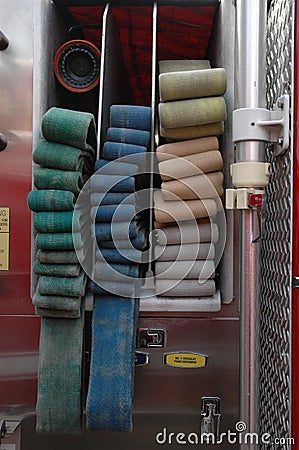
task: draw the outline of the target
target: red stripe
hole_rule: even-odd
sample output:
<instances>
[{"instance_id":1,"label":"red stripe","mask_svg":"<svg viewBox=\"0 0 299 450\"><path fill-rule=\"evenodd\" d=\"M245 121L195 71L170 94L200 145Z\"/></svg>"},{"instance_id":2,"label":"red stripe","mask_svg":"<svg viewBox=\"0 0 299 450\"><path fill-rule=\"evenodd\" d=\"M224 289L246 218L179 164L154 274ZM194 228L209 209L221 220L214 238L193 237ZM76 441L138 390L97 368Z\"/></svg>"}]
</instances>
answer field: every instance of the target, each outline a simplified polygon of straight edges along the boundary
<instances>
[{"instance_id":1,"label":"red stripe","mask_svg":"<svg viewBox=\"0 0 299 450\"><path fill-rule=\"evenodd\" d=\"M299 54L299 8L296 7L295 26L295 34L294 83L294 173L293 186L294 192L293 197L294 201L293 210L294 217L293 218L293 276L299 276L299 189L299 104ZM298 403L299 389L299 289L293 289L293 316L292 333L293 331L292 343L293 347L292 362L293 371L292 376L292 405L293 411L292 418L293 424L292 435L295 439L295 444L292 448L295 450L299 450L299 407Z\"/></svg>"}]
</instances>

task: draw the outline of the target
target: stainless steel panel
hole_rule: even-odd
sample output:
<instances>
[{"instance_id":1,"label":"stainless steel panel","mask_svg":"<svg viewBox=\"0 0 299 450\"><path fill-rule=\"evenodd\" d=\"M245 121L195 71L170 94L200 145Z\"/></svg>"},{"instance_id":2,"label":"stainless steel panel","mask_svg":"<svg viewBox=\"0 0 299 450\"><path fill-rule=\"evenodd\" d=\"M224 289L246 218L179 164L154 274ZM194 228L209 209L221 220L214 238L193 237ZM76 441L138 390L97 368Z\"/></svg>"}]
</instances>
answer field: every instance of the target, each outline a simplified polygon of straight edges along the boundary
<instances>
[{"instance_id":1,"label":"stainless steel panel","mask_svg":"<svg viewBox=\"0 0 299 450\"><path fill-rule=\"evenodd\" d=\"M2 187L0 193L0 207L10 207L10 265L8 271L0 271L0 314L31 314L33 310L29 294L30 272L30 228L31 216L27 204L27 194L31 187L32 119L32 94L33 26L33 0L26 0L21 3L17 0L5 0L1 2L0 19L0 29L7 37L9 41L8 47L0 52L0 134L4 135L8 141L7 149L0 153L0 173Z\"/></svg>"},{"instance_id":2,"label":"stainless steel panel","mask_svg":"<svg viewBox=\"0 0 299 450\"><path fill-rule=\"evenodd\" d=\"M134 427L133 433L119 433L86 431L80 436L65 436L37 435L34 430L34 418L26 420L22 423L22 450L37 449L42 450L67 449L78 450L82 448L108 450L136 450L157 449L164 446L156 442L156 435L166 427L168 439L170 433L200 434L201 399L205 396L219 397L221 401L221 432L234 431L238 415L238 319L229 320L223 319L215 320L187 318L159 319L143 318L138 325L143 328L165 329L167 345L163 348L142 349L150 355L150 364L136 368L136 383L133 421ZM208 356L207 367L197 368L177 368L166 366L163 362L164 353L181 351L195 352ZM227 444L214 446L227 450L235 446ZM173 445L165 444L167 448L182 448L173 441ZM208 449L212 445L200 445L201 448Z\"/></svg>"},{"instance_id":3,"label":"stainless steel panel","mask_svg":"<svg viewBox=\"0 0 299 450\"><path fill-rule=\"evenodd\" d=\"M261 322L260 337L261 341L260 362L260 424L261 432L267 432L279 437L289 437L291 430L291 312L292 240L292 141L291 147L285 154L274 159L271 151L267 151L267 160L272 163L272 174L269 185L266 190L266 199L264 211L264 231L261 252ZM271 2L268 19L267 56L267 106L271 109L279 97L286 93L292 95L293 45L294 8L296 3L292 0L277 0ZM280 445L281 449L290 448L286 445ZM290 123L294 122L291 117Z\"/></svg>"},{"instance_id":4,"label":"stainless steel panel","mask_svg":"<svg viewBox=\"0 0 299 450\"><path fill-rule=\"evenodd\" d=\"M54 57L57 50L63 43L70 39L66 25L63 21L57 9L51 1L35 1L34 2L34 61L33 77L34 81L33 100L33 149L41 137L41 130L40 126L42 118L46 111L53 106L62 106L59 96L59 89L57 89L53 67Z\"/></svg>"},{"instance_id":5,"label":"stainless steel panel","mask_svg":"<svg viewBox=\"0 0 299 450\"><path fill-rule=\"evenodd\" d=\"M224 404L230 395L237 396L237 389L231 392L229 387L239 380L237 370L238 364L238 320L228 320L222 319L216 320L185 318L180 317L172 319L152 318L145 318L140 320L140 327L159 329L164 329L166 334L166 348L149 349L150 357L150 365L138 368L136 374L135 411L175 412L179 414L198 414L200 405L199 398L205 395L219 396ZM201 369L177 369L163 365L163 354L176 351L184 351L197 352L208 356L208 366ZM226 406L232 415L229 420L236 419L233 415L237 408L237 403L231 405L228 401ZM230 381L227 385L224 380Z\"/></svg>"}]
</instances>

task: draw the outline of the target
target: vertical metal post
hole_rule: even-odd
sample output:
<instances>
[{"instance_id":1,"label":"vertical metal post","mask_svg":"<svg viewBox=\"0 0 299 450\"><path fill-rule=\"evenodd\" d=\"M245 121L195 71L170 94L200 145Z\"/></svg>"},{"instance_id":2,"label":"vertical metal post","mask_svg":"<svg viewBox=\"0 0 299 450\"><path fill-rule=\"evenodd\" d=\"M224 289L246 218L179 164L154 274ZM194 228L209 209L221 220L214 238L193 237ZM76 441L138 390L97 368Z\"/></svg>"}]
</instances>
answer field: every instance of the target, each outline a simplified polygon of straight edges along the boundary
<instances>
[{"instance_id":1,"label":"vertical metal post","mask_svg":"<svg viewBox=\"0 0 299 450\"><path fill-rule=\"evenodd\" d=\"M240 263L240 326L241 332L240 347L240 420L245 423L247 432L258 433L258 374L259 370L258 353L259 287L259 244L252 242L257 234L255 212L250 210L241 210ZM266 22L267 4L266 0L236 0L236 34L235 63L235 108L265 108L266 98L265 92L266 78ZM237 143L236 156L236 162L253 161L264 161L264 144L254 141ZM243 443L240 448L252 450L255 446Z\"/></svg>"}]
</instances>

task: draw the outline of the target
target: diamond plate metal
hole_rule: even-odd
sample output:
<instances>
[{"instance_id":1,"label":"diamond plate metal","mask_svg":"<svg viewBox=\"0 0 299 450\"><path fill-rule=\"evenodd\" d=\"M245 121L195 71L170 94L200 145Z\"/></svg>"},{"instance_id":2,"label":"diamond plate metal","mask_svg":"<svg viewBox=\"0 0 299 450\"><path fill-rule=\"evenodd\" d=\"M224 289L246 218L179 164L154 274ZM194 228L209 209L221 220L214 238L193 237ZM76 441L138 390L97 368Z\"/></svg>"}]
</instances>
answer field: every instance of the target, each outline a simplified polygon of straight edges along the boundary
<instances>
[{"instance_id":1,"label":"diamond plate metal","mask_svg":"<svg viewBox=\"0 0 299 450\"><path fill-rule=\"evenodd\" d=\"M266 190L266 200L264 210L263 238L261 246L261 313L260 336L260 433L270 433L272 437L285 438L291 436L291 317L292 231L292 142L289 151L284 155L274 158L271 151L267 150L267 159L272 165L272 173L270 183ZM278 98L285 93L291 94L293 33L294 0L273 0L270 5L268 15L267 50L267 108L272 109ZM289 449L289 445L274 446L280 449ZM267 445L260 448L275 448Z\"/></svg>"}]
</instances>

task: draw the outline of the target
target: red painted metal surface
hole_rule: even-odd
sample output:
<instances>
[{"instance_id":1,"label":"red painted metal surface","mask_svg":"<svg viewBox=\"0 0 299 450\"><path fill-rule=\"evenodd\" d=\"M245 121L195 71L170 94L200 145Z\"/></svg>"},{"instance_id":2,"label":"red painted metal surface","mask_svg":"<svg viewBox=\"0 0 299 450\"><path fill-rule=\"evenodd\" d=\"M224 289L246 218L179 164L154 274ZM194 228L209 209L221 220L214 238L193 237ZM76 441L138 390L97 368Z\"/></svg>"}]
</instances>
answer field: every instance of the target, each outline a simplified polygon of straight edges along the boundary
<instances>
[{"instance_id":1,"label":"red painted metal surface","mask_svg":"<svg viewBox=\"0 0 299 450\"><path fill-rule=\"evenodd\" d=\"M9 271L0 271L0 314L32 314L34 310L31 303L30 294L30 265L31 243L31 216L27 206L27 195L31 187L31 150L29 157L26 153L26 147L20 143L19 148L12 150L8 149L6 155L2 154L3 161L1 161L1 177L3 184L6 188L0 196L0 207L10 207L10 258Z\"/></svg>"},{"instance_id":2,"label":"red painted metal surface","mask_svg":"<svg viewBox=\"0 0 299 450\"><path fill-rule=\"evenodd\" d=\"M299 189L299 8L296 8L295 23L295 39L294 80L294 182L293 187L294 191L293 196L294 200L293 237L293 276L299 276ZM293 369L292 378L292 402L293 408L292 421L293 425L292 434L295 440L295 444L292 448L295 450L299 450L299 407L298 403L299 391L299 288L293 289L293 311L292 315L293 319L292 340L293 351L292 358L292 365Z\"/></svg>"},{"instance_id":3,"label":"red painted metal surface","mask_svg":"<svg viewBox=\"0 0 299 450\"><path fill-rule=\"evenodd\" d=\"M40 318L33 316L0 316L0 412L4 414L22 415L35 410L37 387L37 374L38 356L40 325Z\"/></svg>"}]
</instances>

